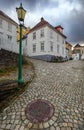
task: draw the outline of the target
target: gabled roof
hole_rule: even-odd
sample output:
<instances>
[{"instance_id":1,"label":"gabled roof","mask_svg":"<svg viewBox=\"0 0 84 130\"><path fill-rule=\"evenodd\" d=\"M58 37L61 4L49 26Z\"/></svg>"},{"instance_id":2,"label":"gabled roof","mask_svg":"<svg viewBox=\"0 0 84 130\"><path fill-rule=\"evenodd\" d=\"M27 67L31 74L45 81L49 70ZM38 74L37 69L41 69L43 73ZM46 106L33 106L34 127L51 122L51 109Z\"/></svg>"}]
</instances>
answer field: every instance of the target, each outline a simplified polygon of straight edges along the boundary
<instances>
[{"instance_id":1,"label":"gabled roof","mask_svg":"<svg viewBox=\"0 0 84 130\"><path fill-rule=\"evenodd\" d=\"M49 24L47 21L45 21L43 17L42 17L40 22L33 27L30 31L30 32L35 30L41 27Z\"/></svg>"},{"instance_id":2,"label":"gabled roof","mask_svg":"<svg viewBox=\"0 0 84 130\"><path fill-rule=\"evenodd\" d=\"M44 26L48 26L56 32L60 34L61 35L66 38L66 36L62 33L55 29L55 27L54 27L45 20L44 19L43 17L42 17L40 22L33 27L30 31L29 33L33 31L35 31L40 28Z\"/></svg>"},{"instance_id":3,"label":"gabled roof","mask_svg":"<svg viewBox=\"0 0 84 130\"><path fill-rule=\"evenodd\" d=\"M66 45L67 44L72 47L72 45L70 43L66 41Z\"/></svg>"},{"instance_id":4,"label":"gabled roof","mask_svg":"<svg viewBox=\"0 0 84 130\"><path fill-rule=\"evenodd\" d=\"M78 47L82 47L78 44L77 43L74 47L74 48Z\"/></svg>"},{"instance_id":5,"label":"gabled roof","mask_svg":"<svg viewBox=\"0 0 84 130\"><path fill-rule=\"evenodd\" d=\"M2 17L6 20L12 21L11 22L17 26L18 24L12 19L2 11L0 9L0 16L4 16Z\"/></svg>"}]
</instances>

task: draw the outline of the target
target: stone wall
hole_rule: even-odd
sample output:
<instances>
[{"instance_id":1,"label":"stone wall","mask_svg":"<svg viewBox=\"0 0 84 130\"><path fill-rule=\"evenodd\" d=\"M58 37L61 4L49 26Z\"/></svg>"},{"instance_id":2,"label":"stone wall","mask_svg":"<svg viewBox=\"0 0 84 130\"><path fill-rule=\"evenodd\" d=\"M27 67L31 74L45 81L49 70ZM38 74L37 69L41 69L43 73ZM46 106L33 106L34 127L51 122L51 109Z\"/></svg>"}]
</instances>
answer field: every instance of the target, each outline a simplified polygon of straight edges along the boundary
<instances>
[{"instance_id":1,"label":"stone wall","mask_svg":"<svg viewBox=\"0 0 84 130\"><path fill-rule=\"evenodd\" d=\"M3 49L1 49L0 52L0 68L2 66L6 66L17 65L18 63L18 54L17 54L13 52L8 51Z\"/></svg>"}]
</instances>

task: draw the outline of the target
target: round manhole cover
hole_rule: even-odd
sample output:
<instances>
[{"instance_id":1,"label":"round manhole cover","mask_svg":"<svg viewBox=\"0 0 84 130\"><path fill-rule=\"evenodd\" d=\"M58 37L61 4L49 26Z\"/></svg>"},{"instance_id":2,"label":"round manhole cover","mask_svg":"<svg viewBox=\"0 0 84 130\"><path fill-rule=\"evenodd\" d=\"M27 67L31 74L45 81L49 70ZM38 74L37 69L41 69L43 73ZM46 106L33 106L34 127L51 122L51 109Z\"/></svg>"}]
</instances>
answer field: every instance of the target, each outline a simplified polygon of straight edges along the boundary
<instances>
[{"instance_id":1,"label":"round manhole cover","mask_svg":"<svg viewBox=\"0 0 84 130\"><path fill-rule=\"evenodd\" d=\"M54 112L54 107L50 102L46 100L39 99L34 101L33 101L27 105L26 110L26 115L29 120L34 123L46 122L47 121L53 116Z\"/></svg>"}]
</instances>

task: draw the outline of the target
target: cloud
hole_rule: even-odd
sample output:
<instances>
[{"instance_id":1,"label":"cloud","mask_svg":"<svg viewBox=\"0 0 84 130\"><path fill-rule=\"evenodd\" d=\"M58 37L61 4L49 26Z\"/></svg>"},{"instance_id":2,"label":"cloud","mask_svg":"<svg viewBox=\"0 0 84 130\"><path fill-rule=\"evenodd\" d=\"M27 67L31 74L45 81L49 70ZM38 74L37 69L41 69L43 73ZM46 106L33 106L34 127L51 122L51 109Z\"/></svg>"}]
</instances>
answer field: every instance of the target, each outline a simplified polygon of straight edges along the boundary
<instances>
[{"instance_id":1,"label":"cloud","mask_svg":"<svg viewBox=\"0 0 84 130\"><path fill-rule=\"evenodd\" d=\"M48 21L48 22L54 26L61 24L63 26L65 35L69 38L67 40L71 42L79 41L83 40L84 42L84 25L83 27L84 21L84 13L83 9L84 5L84 0L5 0L0 0L0 6L1 10L5 11L6 15L7 14L16 21L18 22L16 11L16 7L20 7L19 6L22 1L23 6L27 11L25 19L25 25L28 26L32 27L39 22L41 17L45 17L43 18Z\"/></svg>"}]
</instances>

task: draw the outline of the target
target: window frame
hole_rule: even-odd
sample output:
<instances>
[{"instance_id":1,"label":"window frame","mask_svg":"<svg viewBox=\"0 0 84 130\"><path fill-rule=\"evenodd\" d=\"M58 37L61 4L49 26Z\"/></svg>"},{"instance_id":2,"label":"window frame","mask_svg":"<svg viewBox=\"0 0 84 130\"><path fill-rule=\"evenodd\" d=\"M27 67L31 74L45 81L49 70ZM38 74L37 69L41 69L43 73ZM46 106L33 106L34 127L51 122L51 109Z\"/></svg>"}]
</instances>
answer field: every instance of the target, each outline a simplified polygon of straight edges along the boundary
<instances>
[{"instance_id":1,"label":"window frame","mask_svg":"<svg viewBox=\"0 0 84 130\"><path fill-rule=\"evenodd\" d=\"M1 17L0 20L0 28L2 28L3 21Z\"/></svg>"},{"instance_id":2,"label":"window frame","mask_svg":"<svg viewBox=\"0 0 84 130\"><path fill-rule=\"evenodd\" d=\"M12 25L9 21L8 24L8 31L12 32Z\"/></svg>"},{"instance_id":3,"label":"window frame","mask_svg":"<svg viewBox=\"0 0 84 130\"><path fill-rule=\"evenodd\" d=\"M44 42L45 41L41 42L40 47L40 49L43 53L45 49L44 46ZM42 46L42 44L43 44L43 45Z\"/></svg>"},{"instance_id":4,"label":"window frame","mask_svg":"<svg viewBox=\"0 0 84 130\"><path fill-rule=\"evenodd\" d=\"M57 41L59 41L59 34L57 34Z\"/></svg>"},{"instance_id":5,"label":"window frame","mask_svg":"<svg viewBox=\"0 0 84 130\"><path fill-rule=\"evenodd\" d=\"M33 32L33 40L36 40L36 32Z\"/></svg>"},{"instance_id":6,"label":"window frame","mask_svg":"<svg viewBox=\"0 0 84 130\"><path fill-rule=\"evenodd\" d=\"M53 52L53 43L54 42L50 41L50 51Z\"/></svg>"},{"instance_id":7,"label":"window frame","mask_svg":"<svg viewBox=\"0 0 84 130\"><path fill-rule=\"evenodd\" d=\"M34 54L35 52L36 54L36 44L37 43L33 44L32 49Z\"/></svg>"},{"instance_id":8,"label":"window frame","mask_svg":"<svg viewBox=\"0 0 84 130\"><path fill-rule=\"evenodd\" d=\"M11 41L12 41L12 36L11 35L7 35L8 40Z\"/></svg>"},{"instance_id":9,"label":"window frame","mask_svg":"<svg viewBox=\"0 0 84 130\"><path fill-rule=\"evenodd\" d=\"M54 31L50 30L50 38L53 38L53 32Z\"/></svg>"},{"instance_id":10,"label":"window frame","mask_svg":"<svg viewBox=\"0 0 84 130\"><path fill-rule=\"evenodd\" d=\"M44 37L44 29L43 27L40 31L40 36L41 38Z\"/></svg>"},{"instance_id":11,"label":"window frame","mask_svg":"<svg viewBox=\"0 0 84 130\"><path fill-rule=\"evenodd\" d=\"M57 52L59 55L60 50L59 52L60 49L60 45L58 44L57 44Z\"/></svg>"}]
</instances>

